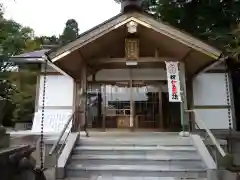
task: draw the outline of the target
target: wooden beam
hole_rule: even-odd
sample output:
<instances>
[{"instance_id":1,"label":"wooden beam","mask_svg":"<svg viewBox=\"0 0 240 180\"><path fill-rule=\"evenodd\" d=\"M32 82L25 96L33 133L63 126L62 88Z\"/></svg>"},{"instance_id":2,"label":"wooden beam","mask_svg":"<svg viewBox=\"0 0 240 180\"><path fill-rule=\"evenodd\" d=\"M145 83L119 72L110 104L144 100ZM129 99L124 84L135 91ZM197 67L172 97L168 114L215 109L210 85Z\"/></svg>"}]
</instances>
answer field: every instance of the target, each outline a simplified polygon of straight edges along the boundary
<instances>
[{"instance_id":1,"label":"wooden beam","mask_svg":"<svg viewBox=\"0 0 240 180\"><path fill-rule=\"evenodd\" d=\"M97 80L93 81L94 80L90 80L89 79L88 84L107 84L118 85L122 83L124 82L121 80L104 80L106 81L101 80ZM150 83L155 85L160 84L166 83L165 82L165 80L145 80L147 81L143 81L143 85L147 84L151 84ZM137 83L134 83L137 81L135 80L134 79L133 85Z\"/></svg>"},{"instance_id":2,"label":"wooden beam","mask_svg":"<svg viewBox=\"0 0 240 180\"><path fill-rule=\"evenodd\" d=\"M165 66L164 62L159 62L161 63L157 62L159 63L140 63L136 66L128 66L124 63L111 63L101 64L97 64L95 65L98 70L105 69L125 69L129 68L136 69L151 68L155 69L156 68L165 68Z\"/></svg>"},{"instance_id":3,"label":"wooden beam","mask_svg":"<svg viewBox=\"0 0 240 180\"><path fill-rule=\"evenodd\" d=\"M59 72L46 72L47 77L48 76L55 75L65 75ZM46 73L42 72L39 74L43 75Z\"/></svg>"},{"instance_id":4,"label":"wooden beam","mask_svg":"<svg viewBox=\"0 0 240 180\"><path fill-rule=\"evenodd\" d=\"M88 62L92 64L100 64L117 63L124 63L128 60L125 58L95 58L97 59L93 59L89 61ZM136 61L139 63L143 63L160 62L171 61L175 61L178 59L171 57L141 57Z\"/></svg>"},{"instance_id":5,"label":"wooden beam","mask_svg":"<svg viewBox=\"0 0 240 180\"><path fill-rule=\"evenodd\" d=\"M185 61L188 57L192 51L192 49L190 49L178 60L184 62L185 64Z\"/></svg>"},{"instance_id":6,"label":"wooden beam","mask_svg":"<svg viewBox=\"0 0 240 180\"><path fill-rule=\"evenodd\" d=\"M159 58L159 49L156 49L155 52L155 58Z\"/></svg>"},{"instance_id":7,"label":"wooden beam","mask_svg":"<svg viewBox=\"0 0 240 180\"><path fill-rule=\"evenodd\" d=\"M86 62L86 60L82 54L80 50L77 51L80 57L81 61L81 64L80 62L79 67L83 66L84 64L87 68L87 72L88 74L92 74L96 73L97 69L93 67L91 67L93 66L89 64L87 60Z\"/></svg>"}]
</instances>

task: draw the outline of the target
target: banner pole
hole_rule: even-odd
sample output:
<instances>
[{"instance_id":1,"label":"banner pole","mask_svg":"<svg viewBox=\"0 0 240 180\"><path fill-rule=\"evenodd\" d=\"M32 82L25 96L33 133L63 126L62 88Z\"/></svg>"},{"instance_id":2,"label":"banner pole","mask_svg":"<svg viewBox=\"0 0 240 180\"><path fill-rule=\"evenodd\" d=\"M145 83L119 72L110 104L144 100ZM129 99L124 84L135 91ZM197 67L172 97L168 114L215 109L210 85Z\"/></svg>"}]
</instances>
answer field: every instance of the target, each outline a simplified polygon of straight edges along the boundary
<instances>
[{"instance_id":1,"label":"banner pole","mask_svg":"<svg viewBox=\"0 0 240 180\"><path fill-rule=\"evenodd\" d=\"M184 134L185 130L185 124L184 109L184 101L183 103L184 100L183 95L183 91L181 91L181 95L182 99L181 97L182 101L180 103L180 112L181 118L180 116L181 121L182 131Z\"/></svg>"},{"instance_id":2,"label":"banner pole","mask_svg":"<svg viewBox=\"0 0 240 180\"><path fill-rule=\"evenodd\" d=\"M184 93L185 92L181 91L181 99L182 101L180 103L180 112L181 118L180 116L181 122L182 131L178 134L183 137L188 137L190 135L188 131L188 129L186 132L185 125L185 116L184 101Z\"/></svg>"}]
</instances>

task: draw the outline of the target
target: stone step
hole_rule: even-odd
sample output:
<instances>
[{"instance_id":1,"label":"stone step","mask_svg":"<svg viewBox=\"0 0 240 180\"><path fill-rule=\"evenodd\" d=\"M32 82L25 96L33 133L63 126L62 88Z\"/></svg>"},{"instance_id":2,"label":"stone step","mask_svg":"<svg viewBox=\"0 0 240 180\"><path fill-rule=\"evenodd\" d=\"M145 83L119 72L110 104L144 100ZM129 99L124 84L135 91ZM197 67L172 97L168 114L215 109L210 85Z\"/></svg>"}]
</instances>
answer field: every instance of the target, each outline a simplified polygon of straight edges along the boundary
<instances>
[{"instance_id":1,"label":"stone step","mask_svg":"<svg viewBox=\"0 0 240 180\"><path fill-rule=\"evenodd\" d=\"M96 155L92 154L90 155L72 155L72 159L81 159L98 160L107 159L112 160L110 159L116 160L114 159L131 160L154 160L171 161L175 161L173 160L182 161L186 161L190 160L197 161L201 160L201 158L198 154L198 156L188 156L182 157L184 156L165 155L139 155L135 154L131 155Z\"/></svg>"},{"instance_id":2,"label":"stone step","mask_svg":"<svg viewBox=\"0 0 240 180\"><path fill-rule=\"evenodd\" d=\"M111 137L94 137L88 138L82 137L78 140L77 145L86 146L120 146L118 145L125 146L123 145L130 146L142 146L165 145L180 146L189 145L193 145L193 143L191 139L187 137L155 137L157 138L151 137L125 137L127 138L121 137L115 137L117 138Z\"/></svg>"},{"instance_id":3,"label":"stone step","mask_svg":"<svg viewBox=\"0 0 240 180\"><path fill-rule=\"evenodd\" d=\"M81 180L178 180L182 180L184 179L172 177L135 177L119 176L115 176L103 175L101 176L93 176L85 178L81 178ZM189 178L186 180L207 180L207 178ZM69 177L71 178L67 178L64 180L80 180L78 177Z\"/></svg>"},{"instance_id":4,"label":"stone step","mask_svg":"<svg viewBox=\"0 0 240 180\"><path fill-rule=\"evenodd\" d=\"M90 133L90 138L81 137L74 148L70 159L66 168L66 174L68 178L91 179L98 180L102 179L111 180L129 180L127 179L136 180L138 179L143 180L180 180L180 178L194 179L207 178L207 173L206 166L194 144L191 137L181 137L174 134L154 133L125 133L121 134L117 133L113 133L109 137L107 133L101 133L97 136L99 134Z\"/></svg>"},{"instance_id":5,"label":"stone step","mask_svg":"<svg viewBox=\"0 0 240 180\"><path fill-rule=\"evenodd\" d=\"M196 148L192 146L144 146L146 147L140 146L76 146L73 150L73 154L92 155L128 155L126 154L133 155L162 155L191 156L196 155L198 154Z\"/></svg>"},{"instance_id":6,"label":"stone step","mask_svg":"<svg viewBox=\"0 0 240 180\"><path fill-rule=\"evenodd\" d=\"M74 149L78 149L82 151L87 150L91 150L95 151L96 150L107 151L109 150L114 151L131 150L135 151L139 150L148 151L159 151L163 150L168 151L196 151L196 148L193 146L168 146L156 145L154 146L78 146Z\"/></svg>"},{"instance_id":7,"label":"stone step","mask_svg":"<svg viewBox=\"0 0 240 180\"><path fill-rule=\"evenodd\" d=\"M147 165L87 165L78 164L74 165L69 165L67 168L67 172L66 170L67 177L85 177L85 178L93 176L97 176L106 175L112 176L143 177L176 177L193 178L197 178L206 177L206 170L201 168L202 169L200 169L193 167L186 169L183 167L178 166L174 165L169 166L167 165L156 165L158 166L151 165L145 166Z\"/></svg>"},{"instance_id":8,"label":"stone step","mask_svg":"<svg viewBox=\"0 0 240 180\"><path fill-rule=\"evenodd\" d=\"M196 156L195 158L191 159L187 157L170 158L170 157L166 158L166 156L151 156L131 155L81 155L73 155L70 160L70 163L73 164L94 165L133 165L137 164L146 165L175 165L187 168L189 167L204 168L206 168L205 167L200 158Z\"/></svg>"}]
</instances>

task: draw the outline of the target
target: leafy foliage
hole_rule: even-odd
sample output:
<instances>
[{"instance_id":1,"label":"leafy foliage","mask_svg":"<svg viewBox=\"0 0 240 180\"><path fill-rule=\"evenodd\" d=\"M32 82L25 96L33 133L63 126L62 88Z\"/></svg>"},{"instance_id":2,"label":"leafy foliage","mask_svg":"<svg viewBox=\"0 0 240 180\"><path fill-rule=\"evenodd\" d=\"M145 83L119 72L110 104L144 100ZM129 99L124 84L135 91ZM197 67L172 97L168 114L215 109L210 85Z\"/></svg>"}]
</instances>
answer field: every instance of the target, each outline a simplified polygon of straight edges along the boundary
<instances>
[{"instance_id":1,"label":"leafy foliage","mask_svg":"<svg viewBox=\"0 0 240 180\"><path fill-rule=\"evenodd\" d=\"M5 55L10 56L11 56L22 53L22 52L31 51L37 48L38 47L34 44L33 39L34 33L33 35L33 30L27 27L23 27L19 24L11 20L4 20L2 26L2 27L0 30L0 43L2 46L2 51Z\"/></svg>"},{"instance_id":2,"label":"leafy foliage","mask_svg":"<svg viewBox=\"0 0 240 180\"><path fill-rule=\"evenodd\" d=\"M233 55L239 54L240 53L238 48L239 44L239 30L237 33L236 31L240 18L240 1L236 0L145 0L144 7L147 12L151 14L157 19L164 21L197 37Z\"/></svg>"},{"instance_id":3,"label":"leafy foliage","mask_svg":"<svg viewBox=\"0 0 240 180\"><path fill-rule=\"evenodd\" d=\"M240 27L238 28L236 28L234 32L233 30L233 33L232 42L230 46L230 50L229 50L234 58L238 60L239 62L240 58Z\"/></svg>"},{"instance_id":4,"label":"leafy foliage","mask_svg":"<svg viewBox=\"0 0 240 180\"><path fill-rule=\"evenodd\" d=\"M37 76L39 73L40 67L36 64L33 64L29 65L20 65L19 67L19 71L15 73L12 72L10 77L15 86L15 91L12 95L12 99L14 106L15 104L15 109L13 113L13 121L31 121L33 117L34 110L35 104L35 94L36 90Z\"/></svg>"},{"instance_id":5,"label":"leafy foliage","mask_svg":"<svg viewBox=\"0 0 240 180\"><path fill-rule=\"evenodd\" d=\"M0 96L1 96L10 100L14 106L14 108L10 108L7 113L12 115L12 121L21 121L32 120L32 116L34 111L35 104L36 80L40 69L39 65L33 64L29 64L25 65L21 64L16 64L11 61L7 58L21 53L30 52L39 49L44 45L59 45L75 40L78 36L79 29L78 28L78 23L73 19L69 19L66 23L63 33L60 37L52 36L44 36L38 37L34 36L34 31L28 27L24 27L20 24L12 20L8 20L4 19L3 14L3 7L0 3L0 71Z\"/></svg>"},{"instance_id":6,"label":"leafy foliage","mask_svg":"<svg viewBox=\"0 0 240 180\"><path fill-rule=\"evenodd\" d=\"M59 39L58 37L54 36L48 37L50 36L42 36L38 37L35 37L35 41L39 44L44 45L59 45L60 44Z\"/></svg>"},{"instance_id":7,"label":"leafy foliage","mask_svg":"<svg viewBox=\"0 0 240 180\"><path fill-rule=\"evenodd\" d=\"M24 118L33 111L29 106L30 102L34 102L34 98L32 89L35 89L35 84L27 83L18 83L23 79L23 75L19 71L20 67L16 64L9 60L9 57L22 53L32 51L40 48L40 44L34 38L34 32L31 28L22 26L18 23L12 20L7 20L3 18L3 10L1 5L0 13L0 59L0 96L1 96L10 100L15 108L7 109L13 112L4 112L8 114L12 114L14 119L16 120ZM24 73L26 79L37 78L31 73L34 73L29 71Z\"/></svg>"},{"instance_id":8,"label":"leafy foliage","mask_svg":"<svg viewBox=\"0 0 240 180\"><path fill-rule=\"evenodd\" d=\"M34 38L36 43L41 45L43 46L47 46L51 47L51 44L53 47L62 45L72 41L78 38L79 34L79 30L77 21L73 19L68 19L70 20L67 20L65 27L62 34L58 37L54 35L52 36L44 36L36 37Z\"/></svg>"},{"instance_id":9,"label":"leafy foliage","mask_svg":"<svg viewBox=\"0 0 240 180\"><path fill-rule=\"evenodd\" d=\"M60 40L61 44L65 44L74 40L77 39L77 38L79 34L79 30L77 21L73 19L69 19L66 23L66 25L64 29L63 34L60 36Z\"/></svg>"}]
</instances>

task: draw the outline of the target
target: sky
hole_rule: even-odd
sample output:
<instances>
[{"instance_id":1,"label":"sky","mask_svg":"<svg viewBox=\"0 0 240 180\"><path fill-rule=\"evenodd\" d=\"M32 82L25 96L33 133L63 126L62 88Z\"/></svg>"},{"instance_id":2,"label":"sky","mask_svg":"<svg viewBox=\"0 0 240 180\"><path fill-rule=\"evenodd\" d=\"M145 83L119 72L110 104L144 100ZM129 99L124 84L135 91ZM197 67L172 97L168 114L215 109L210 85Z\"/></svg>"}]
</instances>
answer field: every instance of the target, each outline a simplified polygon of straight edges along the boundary
<instances>
[{"instance_id":1,"label":"sky","mask_svg":"<svg viewBox=\"0 0 240 180\"><path fill-rule=\"evenodd\" d=\"M74 19L78 22L79 28L81 33L95 26L112 17L116 15L120 12L120 5L114 2L114 0L0 0L0 3L4 3L5 14L5 18L14 20L24 26L28 26L32 28L37 36L46 35L46 36L57 35L57 36L62 33L65 26L66 21L69 19Z\"/></svg>"}]
</instances>

